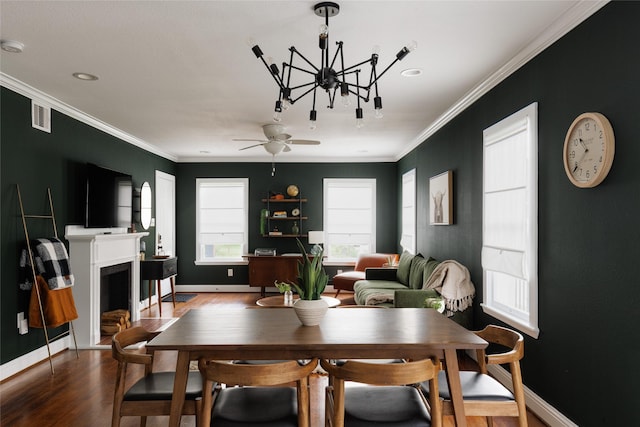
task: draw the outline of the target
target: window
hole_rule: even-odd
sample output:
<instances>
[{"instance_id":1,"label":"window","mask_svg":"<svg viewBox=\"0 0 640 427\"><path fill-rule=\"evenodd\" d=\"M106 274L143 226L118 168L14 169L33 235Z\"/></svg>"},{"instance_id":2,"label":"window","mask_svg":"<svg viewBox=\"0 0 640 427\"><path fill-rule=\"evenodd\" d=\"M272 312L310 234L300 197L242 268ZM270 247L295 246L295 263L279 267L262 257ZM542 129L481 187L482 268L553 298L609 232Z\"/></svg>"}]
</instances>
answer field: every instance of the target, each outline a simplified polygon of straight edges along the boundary
<instances>
[{"instance_id":1,"label":"window","mask_svg":"<svg viewBox=\"0 0 640 427\"><path fill-rule=\"evenodd\" d=\"M208 179L196 179L196 234L197 238L196 263L219 263L240 262L248 247L248 179L244 178L223 179L215 178Z\"/></svg>"},{"instance_id":2,"label":"window","mask_svg":"<svg viewBox=\"0 0 640 427\"><path fill-rule=\"evenodd\" d=\"M483 134L483 238L482 255L484 298L482 305L485 312L536 338L539 334L537 306L538 285L537 280L537 103L534 103L485 130Z\"/></svg>"},{"instance_id":3,"label":"window","mask_svg":"<svg viewBox=\"0 0 640 427\"><path fill-rule=\"evenodd\" d=\"M375 217L376 195L376 179L332 179L326 178L324 182L324 229L326 241L324 245L327 261L356 261L359 254L375 252L375 235L376 221Z\"/></svg>"},{"instance_id":4,"label":"window","mask_svg":"<svg viewBox=\"0 0 640 427\"><path fill-rule=\"evenodd\" d=\"M404 250L414 254L416 253L416 170L413 169L403 174L402 179L402 227L400 244Z\"/></svg>"}]
</instances>

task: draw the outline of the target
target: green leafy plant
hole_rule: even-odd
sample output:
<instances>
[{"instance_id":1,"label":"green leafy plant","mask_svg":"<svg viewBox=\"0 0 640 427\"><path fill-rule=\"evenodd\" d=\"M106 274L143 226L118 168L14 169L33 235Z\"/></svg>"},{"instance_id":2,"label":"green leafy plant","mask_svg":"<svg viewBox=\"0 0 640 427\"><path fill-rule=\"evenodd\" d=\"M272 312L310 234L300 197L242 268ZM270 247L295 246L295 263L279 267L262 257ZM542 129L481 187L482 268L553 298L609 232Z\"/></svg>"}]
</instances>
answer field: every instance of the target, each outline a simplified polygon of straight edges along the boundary
<instances>
[{"instance_id":1,"label":"green leafy plant","mask_svg":"<svg viewBox=\"0 0 640 427\"><path fill-rule=\"evenodd\" d=\"M316 254L310 258L300 240L296 239L299 248L303 258L298 264L298 284L292 284L301 299L306 300L319 300L328 282L328 277L322 266L323 250Z\"/></svg>"},{"instance_id":2,"label":"green leafy plant","mask_svg":"<svg viewBox=\"0 0 640 427\"><path fill-rule=\"evenodd\" d=\"M280 293L284 293L288 291L291 291L291 284L284 282L280 282L274 281L275 288L276 287L279 291Z\"/></svg>"}]
</instances>

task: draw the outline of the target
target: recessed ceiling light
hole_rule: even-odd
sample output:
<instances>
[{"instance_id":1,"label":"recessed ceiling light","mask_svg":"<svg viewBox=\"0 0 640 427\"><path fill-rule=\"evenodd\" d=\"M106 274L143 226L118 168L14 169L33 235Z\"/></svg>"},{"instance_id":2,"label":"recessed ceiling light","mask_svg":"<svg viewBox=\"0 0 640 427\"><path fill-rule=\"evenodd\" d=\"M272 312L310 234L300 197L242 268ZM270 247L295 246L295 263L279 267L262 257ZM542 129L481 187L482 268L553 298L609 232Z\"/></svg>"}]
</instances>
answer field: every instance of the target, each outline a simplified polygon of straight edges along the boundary
<instances>
[{"instance_id":1,"label":"recessed ceiling light","mask_svg":"<svg viewBox=\"0 0 640 427\"><path fill-rule=\"evenodd\" d=\"M77 73L73 73L73 76L78 79L88 81L93 81L98 80L98 76L92 74L81 72L75 72Z\"/></svg>"},{"instance_id":2,"label":"recessed ceiling light","mask_svg":"<svg viewBox=\"0 0 640 427\"><path fill-rule=\"evenodd\" d=\"M4 51L12 53L19 53L23 52L24 44L16 41L8 40L2 40L0 43L0 48Z\"/></svg>"},{"instance_id":3,"label":"recessed ceiling light","mask_svg":"<svg viewBox=\"0 0 640 427\"><path fill-rule=\"evenodd\" d=\"M414 77L419 76L422 74L422 70L417 68L412 68L414 69L406 69L401 72L401 75L405 77Z\"/></svg>"}]
</instances>

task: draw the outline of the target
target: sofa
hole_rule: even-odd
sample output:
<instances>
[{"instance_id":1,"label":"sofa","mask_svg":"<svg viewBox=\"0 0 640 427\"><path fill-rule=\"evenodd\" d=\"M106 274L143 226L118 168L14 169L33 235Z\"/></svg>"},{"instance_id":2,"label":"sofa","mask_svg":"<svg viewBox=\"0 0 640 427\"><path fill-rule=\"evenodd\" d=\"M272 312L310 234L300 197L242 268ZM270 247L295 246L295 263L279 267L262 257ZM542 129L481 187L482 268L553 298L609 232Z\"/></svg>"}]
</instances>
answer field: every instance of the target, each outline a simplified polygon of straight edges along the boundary
<instances>
[{"instance_id":1,"label":"sofa","mask_svg":"<svg viewBox=\"0 0 640 427\"><path fill-rule=\"evenodd\" d=\"M427 298L440 298L444 300L445 306L444 314L466 327L471 327L472 318L472 306L475 290L467 268L453 260L439 261L431 257L426 258L420 254L413 255L406 251L401 254L396 268L366 268L365 273L365 278L354 283L354 299L357 305L365 305L395 307L423 307L428 306Z\"/></svg>"},{"instance_id":2,"label":"sofa","mask_svg":"<svg viewBox=\"0 0 640 427\"><path fill-rule=\"evenodd\" d=\"M353 271L348 271L336 274L332 279L332 284L336 292L335 297L337 297L341 290L352 291L354 290L353 285L359 280L363 280L366 278L365 271L367 268L382 267L388 264L395 265L398 260L398 254L390 254L375 253L371 254L362 254L358 257Z\"/></svg>"}]
</instances>

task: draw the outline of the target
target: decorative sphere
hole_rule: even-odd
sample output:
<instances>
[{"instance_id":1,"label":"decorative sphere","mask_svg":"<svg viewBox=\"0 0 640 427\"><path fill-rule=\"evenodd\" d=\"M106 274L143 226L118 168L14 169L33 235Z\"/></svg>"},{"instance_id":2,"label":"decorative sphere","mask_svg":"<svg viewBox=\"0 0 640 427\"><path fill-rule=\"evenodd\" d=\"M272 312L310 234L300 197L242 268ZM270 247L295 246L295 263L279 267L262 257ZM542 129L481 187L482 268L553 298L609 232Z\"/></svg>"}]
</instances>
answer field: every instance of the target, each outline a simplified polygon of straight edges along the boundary
<instances>
[{"instance_id":1,"label":"decorative sphere","mask_svg":"<svg viewBox=\"0 0 640 427\"><path fill-rule=\"evenodd\" d=\"M289 185L287 188L287 194L291 197L295 197L299 194L299 190L297 186L295 185Z\"/></svg>"}]
</instances>

